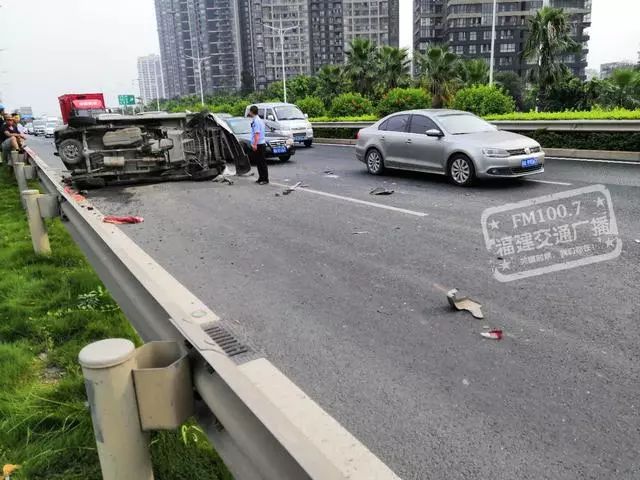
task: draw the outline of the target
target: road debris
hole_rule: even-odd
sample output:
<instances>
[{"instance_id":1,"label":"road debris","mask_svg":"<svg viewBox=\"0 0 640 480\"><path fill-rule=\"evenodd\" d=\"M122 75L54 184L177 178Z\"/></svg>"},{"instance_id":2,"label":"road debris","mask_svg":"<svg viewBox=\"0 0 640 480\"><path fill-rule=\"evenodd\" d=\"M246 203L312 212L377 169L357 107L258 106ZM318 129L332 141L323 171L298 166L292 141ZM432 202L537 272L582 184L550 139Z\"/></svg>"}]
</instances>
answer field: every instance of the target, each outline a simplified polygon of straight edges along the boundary
<instances>
[{"instance_id":1,"label":"road debris","mask_svg":"<svg viewBox=\"0 0 640 480\"><path fill-rule=\"evenodd\" d=\"M326 169L328 170L324 170L323 174L324 173L328 175L330 175L334 174L334 170L330 169Z\"/></svg>"},{"instance_id":2,"label":"road debris","mask_svg":"<svg viewBox=\"0 0 640 480\"><path fill-rule=\"evenodd\" d=\"M276 191L275 196L276 197L280 197L280 193L277 193Z\"/></svg>"},{"instance_id":3,"label":"road debris","mask_svg":"<svg viewBox=\"0 0 640 480\"><path fill-rule=\"evenodd\" d=\"M282 194L284 195L288 195L299 188L300 187L302 187L303 188L307 186L302 184L304 183L300 182L298 182L292 186L288 187Z\"/></svg>"},{"instance_id":4,"label":"road debris","mask_svg":"<svg viewBox=\"0 0 640 480\"><path fill-rule=\"evenodd\" d=\"M466 310L470 312L474 318L478 318L479 319L483 318L483 314L481 310L482 305L475 301L467 297L457 297L458 289L453 288L447 292L447 297L448 301L452 308L459 310Z\"/></svg>"},{"instance_id":5,"label":"road debris","mask_svg":"<svg viewBox=\"0 0 640 480\"><path fill-rule=\"evenodd\" d=\"M220 176L213 179L213 182L220 183L225 183L231 185L232 185L235 183L226 176Z\"/></svg>"},{"instance_id":6,"label":"road debris","mask_svg":"<svg viewBox=\"0 0 640 480\"><path fill-rule=\"evenodd\" d=\"M640 244L640 239L636 239L634 240L635 242Z\"/></svg>"},{"instance_id":7,"label":"road debris","mask_svg":"<svg viewBox=\"0 0 640 480\"><path fill-rule=\"evenodd\" d=\"M351 233L354 235L369 234L369 232L367 231L355 231Z\"/></svg>"},{"instance_id":8,"label":"road debris","mask_svg":"<svg viewBox=\"0 0 640 480\"><path fill-rule=\"evenodd\" d=\"M503 336L503 334L502 330L498 329L493 329L487 332L480 332L480 336L481 335L485 338L497 340L501 340Z\"/></svg>"},{"instance_id":9,"label":"road debris","mask_svg":"<svg viewBox=\"0 0 640 480\"><path fill-rule=\"evenodd\" d=\"M468 386L469 386L470 383L468 379L464 378L463 379L462 381L463 385Z\"/></svg>"},{"instance_id":10,"label":"road debris","mask_svg":"<svg viewBox=\"0 0 640 480\"><path fill-rule=\"evenodd\" d=\"M335 179L340 178L338 175L334 174L327 174L326 173L325 178L331 178Z\"/></svg>"},{"instance_id":11,"label":"road debris","mask_svg":"<svg viewBox=\"0 0 640 480\"><path fill-rule=\"evenodd\" d=\"M72 196L73 200L79 203L86 201L86 197L78 192L77 190L70 186L65 186L64 189L65 192Z\"/></svg>"},{"instance_id":12,"label":"road debris","mask_svg":"<svg viewBox=\"0 0 640 480\"><path fill-rule=\"evenodd\" d=\"M385 188L383 187L377 187L368 192L372 195L390 195L394 193L394 190Z\"/></svg>"},{"instance_id":13,"label":"road debris","mask_svg":"<svg viewBox=\"0 0 640 480\"><path fill-rule=\"evenodd\" d=\"M123 224L134 224L141 223L144 221L143 217L137 216L122 216L108 215L103 218L103 222L106 223L114 224L118 225Z\"/></svg>"}]
</instances>

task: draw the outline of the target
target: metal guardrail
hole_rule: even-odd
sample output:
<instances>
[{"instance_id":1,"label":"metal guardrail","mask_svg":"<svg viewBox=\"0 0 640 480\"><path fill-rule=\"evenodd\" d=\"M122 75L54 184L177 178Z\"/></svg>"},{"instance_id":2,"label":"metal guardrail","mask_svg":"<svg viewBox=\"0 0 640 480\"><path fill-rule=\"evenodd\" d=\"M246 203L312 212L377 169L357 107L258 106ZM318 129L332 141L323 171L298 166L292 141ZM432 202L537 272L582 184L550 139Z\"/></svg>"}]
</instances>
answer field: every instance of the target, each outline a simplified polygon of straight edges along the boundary
<instances>
[{"instance_id":1,"label":"metal guardrail","mask_svg":"<svg viewBox=\"0 0 640 480\"><path fill-rule=\"evenodd\" d=\"M524 131L532 131L541 129L545 129L549 131L572 131L595 132L640 132L640 120L564 120L542 121L512 121L505 120L489 122L503 130ZM364 128L372 125L376 122L313 122L312 127L317 128Z\"/></svg>"},{"instance_id":2,"label":"metal guardrail","mask_svg":"<svg viewBox=\"0 0 640 480\"><path fill-rule=\"evenodd\" d=\"M229 345L238 345L238 341L220 318L129 238L116 226L104 223L100 212L65 189L57 172L52 169L31 149L26 149L28 159L48 197L57 199L60 215L65 226L138 333L145 341L168 340L177 342L182 352L188 356L192 371L193 383L202 401L196 402L197 419L234 476L240 480L249 479L282 480L319 479L336 480L340 479L385 480L398 478L389 468L266 359L230 353Z\"/></svg>"}]
</instances>

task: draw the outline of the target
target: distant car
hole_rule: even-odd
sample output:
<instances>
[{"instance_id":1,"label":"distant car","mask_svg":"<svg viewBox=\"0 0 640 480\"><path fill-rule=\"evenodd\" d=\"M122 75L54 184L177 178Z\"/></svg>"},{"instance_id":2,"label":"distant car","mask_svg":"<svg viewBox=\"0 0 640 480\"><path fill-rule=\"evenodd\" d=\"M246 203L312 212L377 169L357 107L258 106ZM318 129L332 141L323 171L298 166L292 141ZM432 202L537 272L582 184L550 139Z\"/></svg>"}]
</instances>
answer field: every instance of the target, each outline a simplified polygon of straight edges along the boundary
<instances>
[{"instance_id":1,"label":"distant car","mask_svg":"<svg viewBox=\"0 0 640 480\"><path fill-rule=\"evenodd\" d=\"M281 135L267 128L266 137L266 158L277 158L283 161L288 161L295 152L293 146L294 142L290 136ZM251 146L252 142L251 133L251 119L244 117L233 117L221 118L214 114L217 120L226 124L240 142L247 153L251 153Z\"/></svg>"},{"instance_id":2,"label":"distant car","mask_svg":"<svg viewBox=\"0 0 640 480\"><path fill-rule=\"evenodd\" d=\"M62 126L61 122L57 121L55 122L47 122L44 129L44 134L45 138L53 137L56 129L61 126Z\"/></svg>"},{"instance_id":3,"label":"distant car","mask_svg":"<svg viewBox=\"0 0 640 480\"><path fill-rule=\"evenodd\" d=\"M27 133L31 135L35 134L34 133L34 126L31 122L26 125Z\"/></svg>"},{"instance_id":4,"label":"distant car","mask_svg":"<svg viewBox=\"0 0 640 480\"><path fill-rule=\"evenodd\" d=\"M45 135L46 120L37 119L36 121L35 119L33 123L34 127L34 135L36 136Z\"/></svg>"},{"instance_id":5,"label":"distant car","mask_svg":"<svg viewBox=\"0 0 640 480\"><path fill-rule=\"evenodd\" d=\"M261 103L255 104L258 109L258 114L265 122L269 126L276 130L275 132L285 136L291 135L295 143L301 143L308 147L311 147L314 135L312 126L307 117L296 105L287 103L275 102L271 103ZM245 116L247 116L251 104L245 109Z\"/></svg>"},{"instance_id":6,"label":"distant car","mask_svg":"<svg viewBox=\"0 0 640 480\"><path fill-rule=\"evenodd\" d=\"M377 175L390 168L442 174L447 175L454 184L464 186L470 185L476 178L519 177L544 173L545 154L536 141L525 136L505 131L499 131L495 126L468 112L444 109L433 110L416 110L394 113L359 131L356 147L356 158L365 163L369 173Z\"/></svg>"}]
</instances>

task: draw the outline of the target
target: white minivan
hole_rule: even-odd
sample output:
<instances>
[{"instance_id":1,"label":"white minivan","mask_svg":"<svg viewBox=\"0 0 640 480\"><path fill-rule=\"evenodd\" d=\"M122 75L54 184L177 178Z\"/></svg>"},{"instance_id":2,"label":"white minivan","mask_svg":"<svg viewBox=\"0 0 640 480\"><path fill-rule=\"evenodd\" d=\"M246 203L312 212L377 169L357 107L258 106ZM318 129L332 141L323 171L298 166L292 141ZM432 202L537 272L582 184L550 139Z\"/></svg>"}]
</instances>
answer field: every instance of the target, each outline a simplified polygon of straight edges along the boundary
<instances>
[{"instance_id":1,"label":"white minivan","mask_svg":"<svg viewBox=\"0 0 640 480\"><path fill-rule=\"evenodd\" d=\"M312 146L313 140L313 131L311 123L308 120L308 116L301 111L296 105L288 103L257 103L258 111L258 115L265 120L265 124L278 134L291 137L295 143L301 143L308 147ZM247 116L251 105L248 105L245 111L245 116Z\"/></svg>"}]
</instances>

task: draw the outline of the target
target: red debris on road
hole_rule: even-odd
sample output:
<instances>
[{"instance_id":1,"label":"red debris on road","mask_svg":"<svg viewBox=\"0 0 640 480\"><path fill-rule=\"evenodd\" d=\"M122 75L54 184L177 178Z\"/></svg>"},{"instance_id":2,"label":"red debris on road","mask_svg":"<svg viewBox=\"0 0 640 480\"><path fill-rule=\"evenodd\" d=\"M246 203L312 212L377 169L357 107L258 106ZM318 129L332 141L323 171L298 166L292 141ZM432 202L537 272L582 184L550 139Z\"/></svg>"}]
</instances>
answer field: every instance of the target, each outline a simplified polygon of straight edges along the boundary
<instances>
[{"instance_id":1,"label":"red debris on road","mask_svg":"<svg viewBox=\"0 0 640 480\"><path fill-rule=\"evenodd\" d=\"M135 216L120 216L108 215L103 218L103 223L120 224L134 224L141 223L144 221L143 217Z\"/></svg>"},{"instance_id":2,"label":"red debris on road","mask_svg":"<svg viewBox=\"0 0 640 480\"><path fill-rule=\"evenodd\" d=\"M502 330L498 329L493 329L487 332L481 332L481 335L486 338L497 340L501 340L503 336L503 334Z\"/></svg>"}]
</instances>

